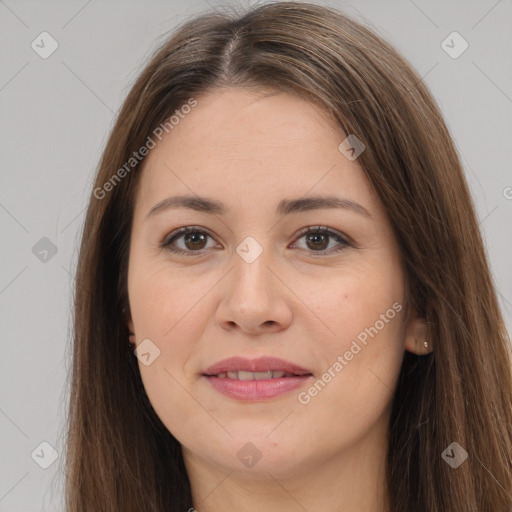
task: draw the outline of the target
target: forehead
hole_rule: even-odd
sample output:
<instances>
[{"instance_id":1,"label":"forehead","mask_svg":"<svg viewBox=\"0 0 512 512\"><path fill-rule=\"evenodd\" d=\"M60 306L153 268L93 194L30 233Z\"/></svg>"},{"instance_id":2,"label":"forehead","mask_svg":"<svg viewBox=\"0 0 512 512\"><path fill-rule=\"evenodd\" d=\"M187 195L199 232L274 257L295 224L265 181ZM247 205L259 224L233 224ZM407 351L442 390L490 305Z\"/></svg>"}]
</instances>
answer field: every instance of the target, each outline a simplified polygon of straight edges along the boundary
<instances>
[{"instance_id":1,"label":"forehead","mask_svg":"<svg viewBox=\"0 0 512 512\"><path fill-rule=\"evenodd\" d=\"M275 205L285 197L298 197L308 194L337 193L355 198L369 205L375 202L372 187L357 160L351 161L337 149L346 136L342 129L318 107L294 95L282 92L258 93L244 89L230 88L211 92L197 97L197 105L174 126L148 155L144 164L137 203L142 203L146 209L168 195L193 194L222 198L223 202L240 206Z\"/></svg>"}]
</instances>

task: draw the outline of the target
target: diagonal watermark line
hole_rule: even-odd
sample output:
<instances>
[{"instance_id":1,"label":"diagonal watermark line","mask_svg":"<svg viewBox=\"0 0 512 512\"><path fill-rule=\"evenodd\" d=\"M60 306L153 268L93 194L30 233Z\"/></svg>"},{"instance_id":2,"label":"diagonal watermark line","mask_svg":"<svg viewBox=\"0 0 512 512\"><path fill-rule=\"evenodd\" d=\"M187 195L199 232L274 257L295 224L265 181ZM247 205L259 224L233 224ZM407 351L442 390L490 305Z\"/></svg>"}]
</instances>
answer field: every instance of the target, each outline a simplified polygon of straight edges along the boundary
<instances>
[{"instance_id":1,"label":"diagonal watermark line","mask_svg":"<svg viewBox=\"0 0 512 512\"><path fill-rule=\"evenodd\" d=\"M70 278L74 279L74 277L72 273L63 265L62 264L60 265L63 270L67 273Z\"/></svg>"},{"instance_id":2,"label":"diagonal watermark line","mask_svg":"<svg viewBox=\"0 0 512 512\"><path fill-rule=\"evenodd\" d=\"M28 471L23 477L22 477L0 498L0 502L18 485L29 473Z\"/></svg>"},{"instance_id":3,"label":"diagonal watermark line","mask_svg":"<svg viewBox=\"0 0 512 512\"><path fill-rule=\"evenodd\" d=\"M484 217L479 223L480 226L499 206L499 204Z\"/></svg>"},{"instance_id":4,"label":"diagonal watermark line","mask_svg":"<svg viewBox=\"0 0 512 512\"><path fill-rule=\"evenodd\" d=\"M28 439L29 439L29 436L13 421L1 408L0 411L15 427Z\"/></svg>"},{"instance_id":5,"label":"diagonal watermark line","mask_svg":"<svg viewBox=\"0 0 512 512\"><path fill-rule=\"evenodd\" d=\"M423 76L422 74L422 80L424 80L429 73L439 64L439 61L433 65Z\"/></svg>"},{"instance_id":6,"label":"diagonal watermark line","mask_svg":"<svg viewBox=\"0 0 512 512\"><path fill-rule=\"evenodd\" d=\"M60 231L61 235L79 216L83 214L83 213L87 208L87 207L83 209Z\"/></svg>"},{"instance_id":7,"label":"diagonal watermark line","mask_svg":"<svg viewBox=\"0 0 512 512\"><path fill-rule=\"evenodd\" d=\"M207 414L232 438L234 438L232 434L212 415L210 411L203 406L182 384L164 367L164 369L180 386Z\"/></svg>"},{"instance_id":8,"label":"diagonal watermark line","mask_svg":"<svg viewBox=\"0 0 512 512\"><path fill-rule=\"evenodd\" d=\"M424 81L424 80L431 71L438 66L439 62L438 60L426 73L425 73L421 76L419 80L418 80L414 83L414 87L416 87L419 83Z\"/></svg>"},{"instance_id":9,"label":"diagonal watermark line","mask_svg":"<svg viewBox=\"0 0 512 512\"><path fill-rule=\"evenodd\" d=\"M188 315L201 300L223 279L234 267L231 267L210 289L206 291L192 307L175 323L164 335L165 336L167 336L171 330L172 330L184 319L186 315Z\"/></svg>"},{"instance_id":10,"label":"diagonal watermark line","mask_svg":"<svg viewBox=\"0 0 512 512\"><path fill-rule=\"evenodd\" d=\"M96 98L112 113L115 117L117 117L115 113L110 107L110 106L101 99L76 73L63 61L60 62L79 80Z\"/></svg>"},{"instance_id":11,"label":"diagonal watermark line","mask_svg":"<svg viewBox=\"0 0 512 512\"><path fill-rule=\"evenodd\" d=\"M60 28L63 29L73 20L79 15L92 0L88 0L84 6L74 15Z\"/></svg>"},{"instance_id":12,"label":"diagonal watermark line","mask_svg":"<svg viewBox=\"0 0 512 512\"><path fill-rule=\"evenodd\" d=\"M200 500L202 502L206 500L224 481L235 471L233 470L231 470L210 492L205 497Z\"/></svg>"},{"instance_id":13,"label":"diagonal watermark line","mask_svg":"<svg viewBox=\"0 0 512 512\"><path fill-rule=\"evenodd\" d=\"M73 289L76 287L77 283L76 276L63 265L61 264L60 266L68 275L70 279L71 280L70 285ZM89 289L82 285L82 289L90 296L92 296L92 294ZM131 344L129 348L131 352Z\"/></svg>"},{"instance_id":14,"label":"diagonal watermark line","mask_svg":"<svg viewBox=\"0 0 512 512\"><path fill-rule=\"evenodd\" d=\"M437 28L439 29L439 26L417 5L413 0L409 0L425 17Z\"/></svg>"},{"instance_id":15,"label":"diagonal watermark line","mask_svg":"<svg viewBox=\"0 0 512 512\"><path fill-rule=\"evenodd\" d=\"M319 182L325 178L336 165L337 164L333 164L333 166L322 176L320 178L301 198L305 198L309 192L311 192L312 189L317 186ZM285 215L284 215L269 229L268 233L269 232L284 218L285 218Z\"/></svg>"},{"instance_id":16,"label":"diagonal watermark line","mask_svg":"<svg viewBox=\"0 0 512 512\"><path fill-rule=\"evenodd\" d=\"M271 434L287 419L294 411L292 410L280 421L276 427L275 427L265 436L266 438Z\"/></svg>"},{"instance_id":17,"label":"diagonal watermark line","mask_svg":"<svg viewBox=\"0 0 512 512\"><path fill-rule=\"evenodd\" d=\"M0 4L4 5L27 29L30 27L6 4L4 0L0 0Z\"/></svg>"},{"instance_id":18,"label":"diagonal watermark line","mask_svg":"<svg viewBox=\"0 0 512 512\"><path fill-rule=\"evenodd\" d=\"M481 18L470 28L473 29L474 29L482 20L486 18L489 13L499 4L500 4L502 0L498 0Z\"/></svg>"},{"instance_id":19,"label":"diagonal watermark line","mask_svg":"<svg viewBox=\"0 0 512 512\"><path fill-rule=\"evenodd\" d=\"M506 297L500 292L498 291L499 294L503 300L504 301L511 307L512 307L512 303L508 301Z\"/></svg>"},{"instance_id":20,"label":"diagonal watermark line","mask_svg":"<svg viewBox=\"0 0 512 512\"><path fill-rule=\"evenodd\" d=\"M217 8L213 5L207 0L203 0L213 9L211 10L218 12Z\"/></svg>"},{"instance_id":21,"label":"diagonal watermark line","mask_svg":"<svg viewBox=\"0 0 512 512\"><path fill-rule=\"evenodd\" d=\"M371 368L368 368L371 373L379 380L380 380L383 385L390 390L391 393L393 393L393 390L374 372L373 371Z\"/></svg>"},{"instance_id":22,"label":"diagonal watermark line","mask_svg":"<svg viewBox=\"0 0 512 512\"><path fill-rule=\"evenodd\" d=\"M502 489L508 494L508 492L500 483L488 469L480 460L475 453L475 457L479 462L482 466L489 474ZM508 495L512 497L512 495L510 494Z\"/></svg>"},{"instance_id":23,"label":"diagonal watermark line","mask_svg":"<svg viewBox=\"0 0 512 512\"><path fill-rule=\"evenodd\" d=\"M2 92L5 87L13 80L28 66L29 62L26 62L8 81L0 88L0 92Z\"/></svg>"},{"instance_id":24,"label":"diagonal watermark line","mask_svg":"<svg viewBox=\"0 0 512 512\"><path fill-rule=\"evenodd\" d=\"M184 182L182 178L177 175L165 162L163 164L176 178L182 182L184 186L188 188L192 194L199 198L199 196ZM221 217L217 215L214 216L231 232L233 232L232 231L227 224L223 221Z\"/></svg>"},{"instance_id":25,"label":"diagonal watermark line","mask_svg":"<svg viewBox=\"0 0 512 512\"><path fill-rule=\"evenodd\" d=\"M0 290L0 295L19 277L28 267L28 265L26 265L11 281Z\"/></svg>"},{"instance_id":26,"label":"diagonal watermark line","mask_svg":"<svg viewBox=\"0 0 512 512\"><path fill-rule=\"evenodd\" d=\"M268 269L295 295L311 312L322 324L336 336L338 335L319 317L316 314L294 291L274 272L273 272L269 266L267 266Z\"/></svg>"},{"instance_id":27,"label":"diagonal watermark line","mask_svg":"<svg viewBox=\"0 0 512 512\"><path fill-rule=\"evenodd\" d=\"M0 202L0 206L18 225L28 234L29 232L13 214L4 206Z\"/></svg>"},{"instance_id":28,"label":"diagonal watermark line","mask_svg":"<svg viewBox=\"0 0 512 512\"><path fill-rule=\"evenodd\" d=\"M472 60L473 65L494 85L511 103L512 101L512 99L495 83L479 66L473 61Z\"/></svg>"},{"instance_id":29,"label":"diagonal watermark line","mask_svg":"<svg viewBox=\"0 0 512 512\"><path fill-rule=\"evenodd\" d=\"M308 512L308 510L287 490L272 474L267 471L267 473L290 497L291 498L306 512Z\"/></svg>"}]
</instances>

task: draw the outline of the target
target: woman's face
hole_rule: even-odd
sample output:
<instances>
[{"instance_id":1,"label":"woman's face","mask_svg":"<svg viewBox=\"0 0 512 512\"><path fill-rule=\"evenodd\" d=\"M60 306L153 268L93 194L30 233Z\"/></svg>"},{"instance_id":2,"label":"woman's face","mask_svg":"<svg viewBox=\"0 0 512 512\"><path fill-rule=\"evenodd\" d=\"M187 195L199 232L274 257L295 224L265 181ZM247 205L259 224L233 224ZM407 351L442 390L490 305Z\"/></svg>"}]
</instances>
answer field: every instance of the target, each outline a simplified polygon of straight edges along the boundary
<instances>
[{"instance_id":1,"label":"woman's face","mask_svg":"<svg viewBox=\"0 0 512 512\"><path fill-rule=\"evenodd\" d=\"M338 149L347 136L322 112L300 98L284 93L264 96L236 88L220 90L196 98L197 103L148 154L136 198L129 259L128 286L132 328L138 348L139 368L147 395L160 419L183 446L185 460L214 467L292 476L297 471L306 472L359 446L383 446L392 396L405 349L423 353L413 338L421 337L421 323L414 317L406 318L405 284L399 250L388 220L354 153ZM169 199L178 196L188 199L180 203ZM190 234L176 231L190 226Z\"/></svg>"}]
</instances>

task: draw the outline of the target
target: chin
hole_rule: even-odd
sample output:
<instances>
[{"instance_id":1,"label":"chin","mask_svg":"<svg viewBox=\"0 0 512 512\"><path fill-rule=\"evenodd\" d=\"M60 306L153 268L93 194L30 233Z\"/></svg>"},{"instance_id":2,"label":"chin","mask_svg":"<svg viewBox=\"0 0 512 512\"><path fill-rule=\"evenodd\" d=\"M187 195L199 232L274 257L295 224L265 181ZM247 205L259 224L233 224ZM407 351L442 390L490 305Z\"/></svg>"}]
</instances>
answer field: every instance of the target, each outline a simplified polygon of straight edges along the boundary
<instances>
[{"instance_id":1,"label":"chin","mask_svg":"<svg viewBox=\"0 0 512 512\"><path fill-rule=\"evenodd\" d=\"M268 478L268 473L274 476L283 478L294 475L300 467L302 471L308 455L303 450L305 443L286 435L286 430L279 434L275 432L269 435L270 429L265 429L264 433L255 429L247 429L239 432L235 439L226 439L224 444L218 443L218 449L211 456L221 465L228 469L254 476L259 474L264 478Z\"/></svg>"}]
</instances>

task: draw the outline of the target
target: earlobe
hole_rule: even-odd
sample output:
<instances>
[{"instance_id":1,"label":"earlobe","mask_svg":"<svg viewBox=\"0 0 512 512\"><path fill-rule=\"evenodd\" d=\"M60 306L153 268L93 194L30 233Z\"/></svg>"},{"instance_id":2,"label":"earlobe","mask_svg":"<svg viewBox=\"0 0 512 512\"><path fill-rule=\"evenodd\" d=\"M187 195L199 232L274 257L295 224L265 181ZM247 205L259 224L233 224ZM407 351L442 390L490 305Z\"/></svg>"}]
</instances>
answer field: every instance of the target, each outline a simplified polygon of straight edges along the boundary
<instances>
[{"instance_id":1,"label":"earlobe","mask_svg":"<svg viewBox=\"0 0 512 512\"><path fill-rule=\"evenodd\" d=\"M128 312L127 312L125 308L123 308L124 320L129 330L129 341L131 344L135 344L134 324L130 313Z\"/></svg>"},{"instance_id":2,"label":"earlobe","mask_svg":"<svg viewBox=\"0 0 512 512\"><path fill-rule=\"evenodd\" d=\"M432 352L433 348L432 340L429 340L427 336L427 325L424 319L416 316L415 312L412 312L407 326L405 338L405 344L404 346L405 350L418 355L425 355Z\"/></svg>"},{"instance_id":3,"label":"earlobe","mask_svg":"<svg viewBox=\"0 0 512 512\"><path fill-rule=\"evenodd\" d=\"M406 350L417 355L426 355L432 352L433 350L432 344L429 340L420 338L413 338L411 339L407 339L405 345Z\"/></svg>"}]
</instances>

